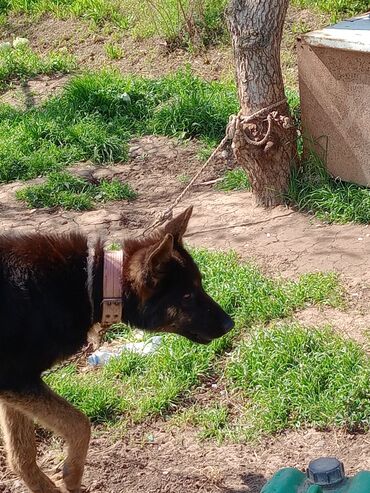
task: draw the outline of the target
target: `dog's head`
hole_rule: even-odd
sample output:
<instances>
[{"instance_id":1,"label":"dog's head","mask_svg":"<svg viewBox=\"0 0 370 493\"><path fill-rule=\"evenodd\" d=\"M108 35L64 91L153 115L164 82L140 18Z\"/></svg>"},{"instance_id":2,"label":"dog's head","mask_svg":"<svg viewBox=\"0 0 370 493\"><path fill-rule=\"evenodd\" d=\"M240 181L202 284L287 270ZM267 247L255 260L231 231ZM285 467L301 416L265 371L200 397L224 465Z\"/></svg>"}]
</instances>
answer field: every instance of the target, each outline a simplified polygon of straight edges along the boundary
<instances>
[{"instance_id":1,"label":"dog's head","mask_svg":"<svg viewBox=\"0 0 370 493\"><path fill-rule=\"evenodd\" d=\"M145 240L128 242L125 246L127 257L125 269L130 285L130 293L125 302L128 322L144 329L171 332L182 335L195 342L205 344L227 333L234 325L232 320L224 311L203 289L201 275L197 266L191 256L184 247L182 239L187 227L192 211L192 206L167 224L164 229L156 232L152 237Z\"/></svg>"}]
</instances>

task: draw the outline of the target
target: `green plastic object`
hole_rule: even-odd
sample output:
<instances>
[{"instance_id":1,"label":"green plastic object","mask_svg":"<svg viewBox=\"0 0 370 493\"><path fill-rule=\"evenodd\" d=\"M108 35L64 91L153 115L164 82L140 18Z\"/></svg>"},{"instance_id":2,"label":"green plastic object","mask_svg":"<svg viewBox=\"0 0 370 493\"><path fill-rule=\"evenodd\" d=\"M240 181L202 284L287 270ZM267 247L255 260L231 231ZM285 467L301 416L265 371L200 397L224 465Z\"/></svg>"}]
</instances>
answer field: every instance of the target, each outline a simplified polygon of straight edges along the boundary
<instances>
[{"instance_id":1,"label":"green plastic object","mask_svg":"<svg viewBox=\"0 0 370 493\"><path fill-rule=\"evenodd\" d=\"M362 471L350 478L345 476L343 464L338 459L330 457L323 457L310 462L306 474L295 468L286 468L279 470L263 488L260 493L370 493L370 471Z\"/></svg>"}]
</instances>

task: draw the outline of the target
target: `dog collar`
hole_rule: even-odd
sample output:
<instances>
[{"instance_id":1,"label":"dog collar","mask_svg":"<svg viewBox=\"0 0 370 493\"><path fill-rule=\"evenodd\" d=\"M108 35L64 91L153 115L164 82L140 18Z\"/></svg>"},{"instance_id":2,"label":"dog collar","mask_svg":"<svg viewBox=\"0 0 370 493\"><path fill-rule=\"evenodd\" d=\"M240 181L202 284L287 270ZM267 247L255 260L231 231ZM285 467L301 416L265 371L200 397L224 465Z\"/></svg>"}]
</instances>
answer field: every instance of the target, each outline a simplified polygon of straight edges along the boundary
<instances>
[{"instance_id":1,"label":"dog collar","mask_svg":"<svg viewBox=\"0 0 370 493\"><path fill-rule=\"evenodd\" d=\"M123 261L123 250L110 250L104 252L103 288L102 312L101 327L108 327L113 324L121 322L122 318L123 305L122 300L122 283Z\"/></svg>"}]
</instances>

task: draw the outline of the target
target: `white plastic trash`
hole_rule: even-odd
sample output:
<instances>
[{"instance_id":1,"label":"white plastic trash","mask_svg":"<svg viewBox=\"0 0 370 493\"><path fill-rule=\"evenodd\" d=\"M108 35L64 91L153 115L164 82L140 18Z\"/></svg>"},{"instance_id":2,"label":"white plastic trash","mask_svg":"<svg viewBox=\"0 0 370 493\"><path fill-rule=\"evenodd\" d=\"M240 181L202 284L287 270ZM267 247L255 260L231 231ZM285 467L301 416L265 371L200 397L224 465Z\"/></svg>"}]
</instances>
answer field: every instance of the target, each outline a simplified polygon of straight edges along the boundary
<instances>
[{"instance_id":1,"label":"white plastic trash","mask_svg":"<svg viewBox=\"0 0 370 493\"><path fill-rule=\"evenodd\" d=\"M94 366L103 365L113 358L116 358L120 355L125 351L128 351L143 355L152 354L156 352L161 344L162 340L162 336L154 336L146 341L126 343L114 349L100 349L91 354L87 359L89 365Z\"/></svg>"}]
</instances>

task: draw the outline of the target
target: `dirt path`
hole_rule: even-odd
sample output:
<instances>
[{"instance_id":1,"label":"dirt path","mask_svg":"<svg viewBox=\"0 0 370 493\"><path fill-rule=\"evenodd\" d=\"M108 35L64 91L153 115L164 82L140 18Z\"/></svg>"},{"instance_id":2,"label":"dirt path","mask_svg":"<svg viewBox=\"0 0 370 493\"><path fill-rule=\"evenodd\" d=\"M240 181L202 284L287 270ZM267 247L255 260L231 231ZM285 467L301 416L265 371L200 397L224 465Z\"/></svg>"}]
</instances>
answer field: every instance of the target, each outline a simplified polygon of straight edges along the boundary
<instances>
[{"instance_id":1,"label":"dirt path","mask_svg":"<svg viewBox=\"0 0 370 493\"><path fill-rule=\"evenodd\" d=\"M370 469L369 446L370 448L370 435L350 435L310 430L298 432L290 431L274 438L266 439L255 445L229 444L218 445L213 441L200 442L193 430L181 431L171 430L163 423L157 423L142 429L137 430L128 437L113 443L111 438L105 437L96 438L92 440L86 468L84 482L90 493L255 493L259 493L264 483L281 467L290 466L304 470L310 460L320 456L337 456L345 463L346 473L351 476L362 469ZM55 472L55 464L62 458L60 445L52 448L42 456L41 462L45 470L50 473ZM0 493L27 493L22 483L7 474L0 486ZM0 476L5 469L0 457Z\"/></svg>"},{"instance_id":2,"label":"dirt path","mask_svg":"<svg viewBox=\"0 0 370 493\"><path fill-rule=\"evenodd\" d=\"M349 474L370 467L369 451L370 435L350 435L310 430L297 432L291 431L274 438L266 439L255 445L218 444L214 442L199 442L193 429L181 430L170 428L168 423L160 421L131 431L129 435L113 443L112 438L103 435L93 440L88 459L85 482L91 493L193 493L198 492L259 493L262 484L279 468L286 465L304 468L310 459L322 455L335 455L344 460ZM370 231L367 226L351 225L326 225L309 216L281 207L268 211L254 207L250 192L218 192L207 186L196 186L179 209L194 203L195 210L186 239L189 244L218 249L235 249L243 258L254 260L266 273L294 278L304 272L335 270L341 275L348 295L348 309L344 312L339 310L307 308L296 316L306 324L332 323L340 332L368 344L370 281L370 259L367 254L370 243ZM82 213L53 210L27 210L14 197L14 193L21 183L0 186L1 217L0 225L1 231L64 231L78 227L93 236L100 233L114 240L140 231L153 219L153 214L168 205L183 187L184 177L192 175L199 164L195 156L198 147L195 143L185 146L164 138L146 137L132 142L130 163L109 168L97 169L84 165L73 168L75 173L92 172L109 176L115 175L128 181L139 193L139 198L133 203L108 204L101 209ZM4 460L0 456L0 493L25 493L24 487L6 471ZM60 446L55 444L42 454L40 460L46 470L53 469L62 458ZM219 176L221 170L216 165L204 175L204 180Z\"/></svg>"}]
</instances>

